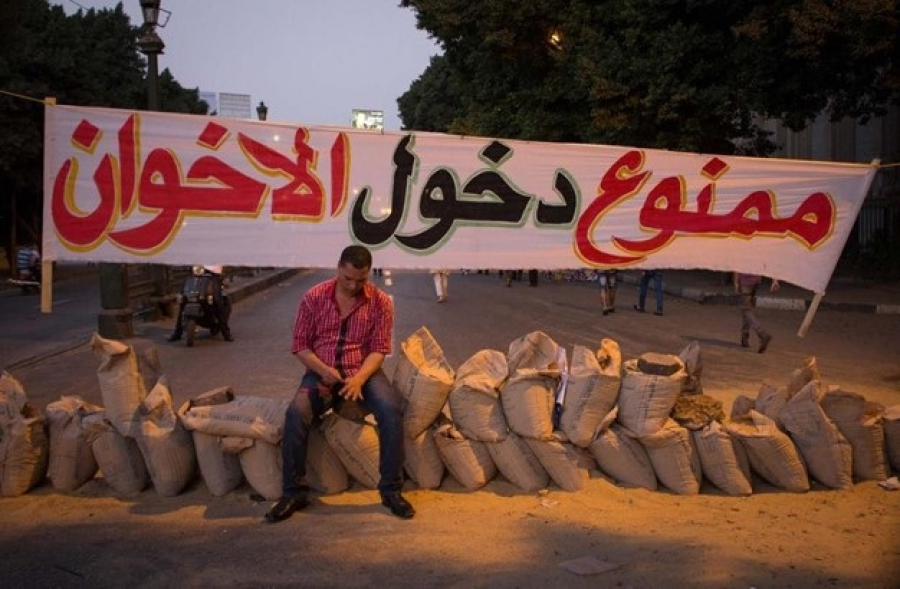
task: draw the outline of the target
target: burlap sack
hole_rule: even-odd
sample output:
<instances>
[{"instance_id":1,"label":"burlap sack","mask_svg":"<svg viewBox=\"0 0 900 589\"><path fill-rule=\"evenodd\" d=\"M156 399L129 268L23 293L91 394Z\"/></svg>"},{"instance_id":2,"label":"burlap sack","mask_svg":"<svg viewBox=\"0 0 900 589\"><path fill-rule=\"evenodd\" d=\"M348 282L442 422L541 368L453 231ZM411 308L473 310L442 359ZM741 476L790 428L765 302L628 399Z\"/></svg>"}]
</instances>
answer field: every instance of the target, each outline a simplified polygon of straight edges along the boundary
<instances>
[{"instance_id":1,"label":"burlap sack","mask_svg":"<svg viewBox=\"0 0 900 589\"><path fill-rule=\"evenodd\" d=\"M243 481L243 473L238 455L225 451L220 442L221 437L196 431L191 432L194 445L200 474L211 496L224 496L238 487Z\"/></svg>"},{"instance_id":2,"label":"burlap sack","mask_svg":"<svg viewBox=\"0 0 900 589\"><path fill-rule=\"evenodd\" d=\"M50 453L48 473L54 488L59 491L70 492L76 490L94 477L98 470L98 465L84 430L82 421L87 414L102 411L102 408L86 402L78 395L60 397L59 401L52 402L47 405L46 411L50 434Z\"/></svg>"},{"instance_id":3,"label":"burlap sack","mask_svg":"<svg viewBox=\"0 0 900 589\"><path fill-rule=\"evenodd\" d=\"M688 395L694 395L703 393L702 379L703 365L699 341L693 340L677 355L684 364L687 375L682 385L682 393Z\"/></svg>"},{"instance_id":4,"label":"burlap sack","mask_svg":"<svg viewBox=\"0 0 900 589\"><path fill-rule=\"evenodd\" d=\"M743 395L739 395L733 400L730 418L733 420L750 419L750 411L755 409L755 400Z\"/></svg>"},{"instance_id":5,"label":"burlap sack","mask_svg":"<svg viewBox=\"0 0 900 589\"><path fill-rule=\"evenodd\" d=\"M506 358L501 352L493 350L480 350L460 366L449 396L449 406L455 426L470 440L483 441L500 441L507 436L509 429L500 398L500 388L508 375Z\"/></svg>"},{"instance_id":6,"label":"burlap sack","mask_svg":"<svg viewBox=\"0 0 900 589\"><path fill-rule=\"evenodd\" d=\"M410 478L422 489L438 489L442 483L445 472L445 466L437 446L434 436L437 426L435 425L425 431L413 440L408 437L404 438L405 460L404 467Z\"/></svg>"},{"instance_id":7,"label":"burlap sack","mask_svg":"<svg viewBox=\"0 0 900 589\"><path fill-rule=\"evenodd\" d=\"M633 433L616 422L617 407L602 422L597 436L590 445L590 449L597 462L601 471L622 486L643 488L651 490L657 490L656 475L646 450Z\"/></svg>"},{"instance_id":8,"label":"burlap sack","mask_svg":"<svg viewBox=\"0 0 900 589\"><path fill-rule=\"evenodd\" d=\"M83 423L87 441L90 445L105 484L109 486L117 496L130 497L140 494L149 484L149 475L142 455L135 439L123 436L104 415L103 411L84 416Z\"/></svg>"},{"instance_id":9,"label":"burlap sack","mask_svg":"<svg viewBox=\"0 0 900 589\"><path fill-rule=\"evenodd\" d=\"M160 496L167 497L178 495L197 476L197 458L191 434L185 429L176 415L172 403L172 397L165 377L161 377L157 383L143 401L139 435L137 441L155 489Z\"/></svg>"},{"instance_id":10,"label":"burlap sack","mask_svg":"<svg viewBox=\"0 0 900 589\"><path fill-rule=\"evenodd\" d=\"M273 501L282 497L282 464L281 449L279 445L270 443L257 439L252 439L252 445L244 450L238 456L243 474L248 483L256 492L267 500Z\"/></svg>"},{"instance_id":11,"label":"burlap sack","mask_svg":"<svg viewBox=\"0 0 900 589\"><path fill-rule=\"evenodd\" d=\"M817 361L815 357L808 357L800 368L794 370L791 374L786 385L787 397L789 398L802 389L811 381L821 381L820 373L817 365Z\"/></svg>"},{"instance_id":12,"label":"burlap sack","mask_svg":"<svg viewBox=\"0 0 900 589\"><path fill-rule=\"evenodd\" d=\"M510 430L523 437L532 439L549 440L553 438L553 416L559 379L559 371L551 369L540 370L523 367L516 370L502 388L500 394L503 411Z\"/></svg>"},{"instance_id":13,"label":"burlap sack","mask_svg":"<svg viewBox=\"0 0 900 589\"><path fill-rule=\"evenodd\" d=\"M737 496L746 496L752 494L752 488L749 469L742 468L735 449L739 443L733 440L719 421L712 421L701 429L690 432L701 463L703 473L710 482L728 495ZM741 447L742 455L746 455Z\"/></svg>"},{"instance_id":14,"label":"burlap sack","mask_svg":"<svg viewBox=\"0 0 900 589\"><path fill-rule=\"evenodd\" d=\"M730 422L726 425L728 433L741 443L746 452L752 469L769 483L793 492L805 492L809 490L809 480L803 463L793 442L773 421L755 410L750 410L749 418Z\"/></svg>"},{"instance_id":15,"label":"burlap sack","mask_svg":"<svg viewBox=\"0 0 900 589\"><path fill-rule=\"evenodd\" d=\"M815 380L809 382L792 396L782 409L780 415L783 424L799 451L811 476L827 487L842 489L852 487L852 447L835 424L826 414L820 405L821 394L819 381Z\"/></svg>"},{"instance_id":16,"label":"burlap sack","mask_svg":"<svg viewBox=\"0 0 900 589\"><path fill-rule=\"evenodd\" d=\"M211 435L245 437L263 440L271 444L278 444L282 438L286 411L291 399L250 396L240 395L225 404L195 406L184 406L179 410L181 421L187 429L199 431Z\"/></svg>"},{"instance_id":17,"label":"burlap sack","mask_svg":"<svg viewBox=\"0 0 900 589\"><path fill-rule=\"evenodd\" d=\"M510 375L523 368L539 370L549 369L554 370L560 370L556 363L559 345L546 334L540 331L534 331L511 342L508 350L507 359Z\"/></svg>"},{"instance_id":18,"label":"burlap sack","mask_svg":"<svg viewBox=\"0 0 900 589\"><path fill-rule=\"evenodd\" d=\"M350 476L366 488L376 489L380 480L379 467L379 441L375 427L367 423L361 423L349 420L330 412L324 418L322 424L322 430L329 445L338 457Z\"/></svg>"},{"instance_id":19,"label":"burlap sack","mask_svg":"<svg viewBox=\"0 0 900 589\"><path fill-rule=\"evenodd\" d=\"M755 410L773 421L779 429L784 430L784 426L780 418L780 413L790 397L788 393L787 389L779 389L768 383L764 382L761 386L754 404Z\"/></svg>"},{"instance_id":20,"label":"burlap sack","mask_svg":"<svg viewBox=\"0 0 900 589\"><path fill-rule=\"evenodd\" d=\"M97 372L101 394L107 418L121 434L127 437L135 437L140 434L141 404L149 390L141 373L140 360L133 347L118 341L104 338L95 333L92 337L91 344L93 354L99 361Z\"/></svg>"},{"instance_id":21,"label":"burlap sack","mask_svg":"<svg viewBox=\"0 0 900 589\"><path fill-rule=\"evenodd\" d=\"M639 438L640 442L646 450L657 478L664 486L675 493L683 495L698 495L702 478L702 469L698 453L692 442L689 430L680 426L670 418L663 427L652 435Z\"/></svg>"},{"instance_id":22,"label":"burlap sack","mask_svg":"<svg viewBox=\"0 0 900 589\"><path fill-rule=\"evenodd\" d=\"M883 425L887 455L891 466L896 473L900 473L900 405L894 405L886 408L883 417Z\"/></svg>"},{"instance_id":23,"label":"burlap sack","mask_svg":"<svg viewBox=\"0 0 900 589\"><path fill-rule=\"evenodd\" d=\"M885 450L885 442L882 418L885 409L883 405L867 402L863 396L856 393L841 390L830 386L821 399L821 405L825 412L835 423L842 434L849 442L852 448L853 476L860 480L873 480L882 481L888 478L889 472Z\"/></svg>"},{"instance_id":24,"label":"burlap sack","mask_svg":"<svg viewBox=\"0 0 900 589\"><path fill-rule=\"evenodd\" d=\"M350 484L349 476L346 469L338 456L328 443L323 432L318 428L312 428L309 432L307 450L306 470L308 483L310 487L324 494L339 494L349 488Z\"/></svg>"},{"instance_id":25,"label":"burlap sack","mask_svg":"<svg viewBox=\"0 0 900 589\"><path fill-rule=\"evenodd\" d=\"M460 432L446 424L435 429L434 438L439 452L443 461L453 478L467 490L473 491L482 487L495 477L497 473L497 468L486 447L485 443L465 438Z\"/></svg>"},{"instance_id":26,"label":"burlap sack","mask_svg":"<svg viewBox=\"0 0 900 589\"><path fill-rule=\"evenodd\" d=\"M525 492L533 492L547 487L549 483L549 476L526 441L515 433L511 433L504 441L485 443L492 459L500 472L509 482Z\"/></svg>"},{"instance_id":27,"label":"burlap sack","mask_svg":"<svg viewBox=\"0 0 900 589\"><path fill-rule=\"evenodd\" d=\"M26 493L39 484L46 476L49 458L49 441L46 433L44 417L40 413L25 402L16 416L7 416L0 424L0 493L4 496L17 496ZM15 402L10 401L10 407Z\"/></svg>"},{"instance_id":28,"label":"burlap sack","mask_svg":"<svg viewBox=\"0 0 900 589\"><path fill-rule=\"evenodd\" d=\"M668 419L678 397L687 374L680 359L674 356L668 356L670 362L666 365L666 371L670 370L669 365L675 365L677 369L667 376L656 374L646 374L639 369L639 363L649 368L652 364L647 361L629 360L624 363L624 373L618 401L618 421L638 437L651 435L663 427ZM653 362L652 366L659 366L659 362ZM641 358L648 358L647 353Z\"/></svg>"},{"instance_id":29,"label":"burlap sack","mask_svg":"<svg viewBox=\"0 0 900 589\"><path fill-rule=\"evenodd\" d=\"M10 373L3 371L0 375L0 428L4 424L21 418L27 399L24 388L18 380L13 377Z\"/></svg>"},{"instance_id":30,"label":"burlap sack","mask_svg":"<svg viewBox=\"0 0 900 589\"><path fill-rule=\"evenodd\" d=\"M596 355L584 346L576 345L573 350L562 413L560 419L560 428L572 443L580 447L588 448L597 432L600 424L616 404L621 384L622 364L621 354L618 344L613 340L604 338Z\"/></svg>"},{"instance_id":31,"label":"burlap sack","mask_svg":"<svg viewBox=\"0 0 900 589\"><path fill-rule=\"evenodd\" d=\"M443 351L427 328L423 326L401 343L401 350L392 379L394 388L401 393L404 400L403 409L404 432L407 437L413 439L417 438L434 423L447 401L455 379L454 371L447 361Z\"/></svg>"},{"instance_id":32,"label":"burlap sack","mask_svg":"<svg viewBox=\"0 0 900 589\"><path fill-rule=\"evenodd\" d=\"M586 481L589 477L588 471L581 467L582 462L581 458L572 445L556 439L543 440L525 438L526 442L540 463L549 475L553 482L563 490L573 492L583 489Z\"/></svg>"}]
</instances>

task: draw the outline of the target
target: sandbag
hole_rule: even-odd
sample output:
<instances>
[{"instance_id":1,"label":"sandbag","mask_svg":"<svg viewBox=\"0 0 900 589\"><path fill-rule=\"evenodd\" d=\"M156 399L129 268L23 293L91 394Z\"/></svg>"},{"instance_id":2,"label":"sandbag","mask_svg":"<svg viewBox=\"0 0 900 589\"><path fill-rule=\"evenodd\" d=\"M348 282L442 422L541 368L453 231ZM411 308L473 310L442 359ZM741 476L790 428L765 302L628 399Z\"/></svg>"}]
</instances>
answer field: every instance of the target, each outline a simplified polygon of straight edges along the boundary
<instances>
[{"instance_id":1,"label":"sandbag","mask_svg":"<svg viewBox=\"0 0 900 589\"><path fill-rule=\"evenodd\" d=\"M551 369L532 369L523 367L516 370L502 388L500 394L503 411L510 430L520 436L531 439L550 440L553 436L553 416L560 371Z\"/></svg>"},{"instance_id":2,"label":"sandbag","mask_svg":"<svg viewBox=\"0 0 900 589\"><path fill-rule=\"evenodd\" d=\"M83 420L87 443L89 443L100 470L104 483L110 487L117 496L130 497L140 494L148 485L150 478L136 439L123 436L105 416L103 412L86 415Z\"/></svg>"},{"instance_id":3,"label":"sandbag","mask_svg":"<svg viewBox=\"0 0 900 589\"><path fill-rule=\"evenodd\" d=\"M793 492L805 492L809 490L809 479L803 463L794 444L787 434L780 430L773 420L752 409L747 419L729 422L726 427L728 432L741 443L746 452L752 469L769 483Z\"/></svg>"},{"instance_id":4,"label":"sandbag","mask_svg":"<svg viewBox=\"0 0 900 589\"><path fill-rule=\"evenodd\" d=\"M47 419L50 433L50 451L48 475L55 490L67 492L75 491L95 476L98 470L98 465L83 427L83 418L90 413L98 412L103 409L86 402L78 395L63 396L57 401L49 403L46 408Z\"/></svg>"},{"instance_id":5,"label":"sandbag","mask_svg":"<svg viewBox=\"0 0 900 589\"><path fill-rule=\"evenodd\" d=\"M780 412L788 401L790 397L787 389L780 389L768 383L764 382L761 386L756 398L754 406L755 410L773 421L779 429L784 430L784 426L780 418Z\"/></svg>"},{"instance_id":6,"label":"sandbag","mask_svg":"<svg viewBox=\"0 0 900 589\"><path fill-rule=\"evenodd\" d=\"M467 439L479 441L500 441L507 436L509 429L500 398L500 388L508 375L506 358L501 352L494 350L480 350L462 364L457 371L456 379L449 395L449 405L454 424L464 435Z\"/></svg>"},{"instance_id":7,"label":"sandbag","mask_svg":"<svg viewBox=\"0 0 900 589\"><path fill-rule=\"evenodd\" d=\"M736 448L740 448L742 455L746 456L738 442L734 441L719 421L712 421L701 429L690 432L700 461L703 473L710 482L728 495L737 496L746 496L752 494L752 489L749 466L743 468L737 454Z\"/></svg>"},{"instance_id":8,"label":"sandbag","mask_svg":"<svg viewBox=\"0 0 900 589\"><path fill-rule=\"evenodd\" d=\"M404 467L410 478L422 489L435 489L439 488L443 480L446 469L434 438L434 432L437 426L435 424L414 439L404 438L405 460Z\"/></svg>"},{"instance_id":9,"label":"sandbag","mask_svg":"<svg viewBox=\"0 0 900 589\"><path fill-rule=\"evenodd\" d=\"M693 444L689 430L680 426L670 418L663 427L652 435L639 438L639 441L646 449L657 478L668 489L678 494L685 495L691 495L698 494L702 477L702 468L698 454Z\"/></svg>"},{"instance_id":10,"label":"sandbag","mask_svg":"<svg viewBox=\"0 0 900 589\"><path fill-rule=\"evenodd\" d=\"M238 455L226 451L221 444L221 437L197 431L191 432L194 445L200 474L210 494L217 497L226 495L235 489L242 483L244 476Z\"/></svg>"},{"instance_id":11,"label":"sandbag","mask_svg":"<svg viewBox=\"0 0 900 589\"><path fill-rule=\"evenodd\" d=\"M510 375L523 368L538 370L558 370L561 368L557 365L558 345L555 341L542 331L534 331L512 341L508 349L507 360Z\"/></svg>"},{"instance_id":12,"label":"sandbag","mask_svg":"<svg viewBox=\"0 0 900 589\"><path fill-rule=\"evenodd\" d=\"M0 375L0 426L13 420L20 419L27 401L27 397L22 384L9 373L4 370Z\"/></svg>"},{"instance_id":13,"label":"sandbag","mask_svg":"<svg viewBox=\"0 0 900 589\"><path fill-rule=\"evenodd\" d=\"M18 496L26 493L39 484L46 476L49 458L49 440L46 433L46 424L42 414L25 402L18 406L18 401L9 401L9 407L21 406L18 415L6 415L0 423L0 493L4 496Z\"/></svg>"},{"instance_id":14,"label":"sandbag","mask_svg":"<svg viewBox=\"0 0 900 589\"><path fill-rule=\"evenodd\" d=\"M618 408L614 408L599 426L598 434L589 447L591 452L596 459L600 470L619 484L628 487L637 487L653 490L657 489L656 475L646 450L633 433L616 421Z\"/></svg>"},{"instance_id":15,"label":"sandbag","mask_svg":"<svg viewBox=\"0 0 900 589\"><path fill-rule=\"evenodd\" d=\"M821 381L820 373L817 365L817 361L815 357L807 357L800 368L793 370L788 380L786 386L787 397L790 398L806 386L810 381Z\"/></svg>"},{"instance_id":16,"label":"sandbag","mask_svg":"<svg viewBox=\"0 0 900 589\"><path fill-rule=\"evenodd\" d=\"M624 373L618 401L618 421L638 437L652 435L664 426L681 392L682 384L687 375L681 360L676 356L652 355L644 354L641 360L629 360L624 363ZM639 364L656 372L670 372L673 365L677 369L667 375L645 373L639 368ZM665 362L657 357L664 356Z\"/></svg>"},{"instance_id":17,"label":"sandbag","mask_svg":"<svg viewBox=\"0 0 900 589\"><path fill-rule=\"evenodd\" d=\"M278 444L282 438L286 411L291 399L261 397L245 395L241 395L226 403L211 405L199 405L187 403L179 409L180 420L188 430L194 430L211 435L245 437L263 440L271 444Z\"/></svg>"},{"instance_id":18,"label":"sandbag","mask_svg":"<svg viewBox=\"0 0 900 589\"><path fill-rule=\"evenodd\" d=\"M679 359L683 362L687 375L682 384L682 394L691 395L703 394L702 378L703 366L700 344L697 340L692 340L678 355Z\"/></svg>"},{"instance_id":19,"label":"sandbag","mask_svg":"<svg viewBox=\"0 0 900 589\"><path fill-rule=\"evenodd\" d=\"M252 439L252 445L240 452L238 456L243 474L248 483L258 494L271 501L280 499L282 495L282 462L281 449L279 445L269 443L259 439Z\"/></svg>"},{"instance_id":20,"label":"sandbag","mask_svg":"<svg viewBox=\"0 0 900 589\"><path fill-rule=\"evenodd\" d=\"M830 386L821 399L821 404L824 411L835 423L842 434L849 442L852 448L853 476L860 480L873 480L882 481L888 478L889 472L885 450L885 442L882 418L885 409L883 405L866 401L862 395Z\"/></svg>"},{"instance_id":21,"label":"sandbag","mask_svg":"<svg viewBox=\"0 0 900 589\"><path fill-rule=\"evenodd\" d=\"M783 425L798 448L810 475L824 485L831 488L844 489L852 486L852 447L832 420L826 415L819 402L821 395L819 381L814 380L809 382L792 396L782 409L780 415Z\"/></svg>"},{"instance_id":22,"label":"sandbag","mask_svg":"<svg viewBox=\"0 0 900 589\"><path fill-rule=\"evenodd\" d=\"M350 484L349 476L346 469L338 456L328 443L322 430L314 427L310 429L308 438L306 466L307 480L310 487L324 494L334 494L342 492L349 488Z\"/></svg>"},{"instance_id":23,"label":"sandbag","mask_svg":"<svg viewBox=\"0 0 900 589\"><path fill-rule=\"evenodd\" d=\"M380 480L379 467L379 441L375 427L367 423L361 423L347 419L333 413L328 413L322 421L322 430L328 443L338 457L350 476L366 488L376 489Z\"/></svg>"},{"instance_id":24,"label":"sandbag","mask_svg":"<svg viewBox=\"0 0 900 589\"><path fill-rule=\"evenodd\" d=\"M450 425L443 425L436 428L434 432L434 439L442 459L448 470L455 480L467 490L474 491L484 486L497 475L497 468L484 442L468 439Z\"/></svg>"},{"instance_id":25,"label":"sandbag","mask_svg":"<svg viewBox=\"0 0 900 589\"><path fill-rule=\"evenodd\" d=\"M612 339L604 338L598 351L594 353L584 346L576 345L573 350L562 413L560 419L560 428L573 444L585 448L589 446L598 430L600 424L616 404L621 383L622 359L618 344Z\"/></svg>"},{"instance_id":26,"label":"sandbag","mask_svg":"<svg viewBox=\"0 0 900 589\"><path fill-rule=\"evenodd\" d=\"M492 459L500 472L509 482L525 492L533 492L547 487L549 483L549 476L525 440L513 432L506 439L499 442L491 442L485 443Z\"/></svg>"},{"instance_id":27,"label":"sandbag","mask_svg":"<svg viewBox=\"0 0 900 589\"><path fill-rule=\"evenodd\" d=\"M525 438L526 442L538 460L555 484L565 491L575 492L583 489L586 481L589 477L589 473L581 466L582 460L572 445L555 438L547 440Z\"/></svg>"},{"instance_id":28,"label":"sandbag","mask_svg":"<svg viewBox=\"0 0 900 589\"><path fill-rule=\"evenodd\" d=\"M185 429L176 415L172 403L172 397L165 377L161 377L142 403L142 413L140 423L140 432L137 441L155 489L160 496L169 497L177 495L197 476L197 458L191 434Z\"/></svg>"},{"instance_id":29,"label":"sandbag","mask_svg":"<svg viewBox=\"0 0 900 589\"><path fill-rule=\"evenodd\" d=\"M428 329L423 326L401 343L401 350L392 379L394 388L400 392L404 401L402 409L403 413L404 433L408 438L416 439L434 423L447 401L455 379L455 372L446 359L443 351Z\"/></svg>"},{"instance_id":30,"label":"sandbag","mask_svg":"<svg viewBox=\"0 0 900 589\"><path fill-rule=\"evenodd\" d=\"M121 434L127 437L136 437L140 434L141 412L141 404L149 390L141 373L139 357L133 347L120 341L104 338L94 332L91 342L92 352L99 361L97 373L101 394L107 418Z\"/></svg>"},{"instance_id":31,"label":"sandbag","mask_svg":"<svg viewBox=\"0 0 900 589\"><path fill-rule=\"evenodd\" d=\"M900 405L894 405L886 408L883 417L883 425L887 455L891 466L895 472L900 473Z\"/></svg>"}]
</instances>

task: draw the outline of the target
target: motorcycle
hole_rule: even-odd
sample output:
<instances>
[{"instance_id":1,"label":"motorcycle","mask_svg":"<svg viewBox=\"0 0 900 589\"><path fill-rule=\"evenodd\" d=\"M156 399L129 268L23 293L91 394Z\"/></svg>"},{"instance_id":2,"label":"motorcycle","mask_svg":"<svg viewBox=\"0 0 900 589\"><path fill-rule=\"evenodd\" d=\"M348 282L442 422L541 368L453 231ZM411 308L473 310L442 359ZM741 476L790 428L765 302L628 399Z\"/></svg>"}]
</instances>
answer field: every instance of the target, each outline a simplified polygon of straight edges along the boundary
<instances>
[{"instance_id":1,"label":"motorcycle","mask_svg":"<svg viewBox=\"0 0 900 589\"><path fill-rule=\"evenodd\" d=\"M41 277L40 263L27 268L18 269L18 274L16 278L9 281L10 283L20 287L23 294L40 293Z\"/></svg>"},{"instance_id":2,"label":"motorcycle","mask_svg":"<svg viewBox=\"0 0 900 589\"><path fill-rule=\"evenodd\" d=\"M181 293L178 298L180 307L180 321L186 337L186 346L193 347L198 328L207 328L212 336L218 335L222 330L215 308L216 298L215 288L219 288L222 307L222 318L227 324L231 313L231 302L219 277L202 266L195 266L191 274L186 279Z\"/></svg>"}]
</instances>

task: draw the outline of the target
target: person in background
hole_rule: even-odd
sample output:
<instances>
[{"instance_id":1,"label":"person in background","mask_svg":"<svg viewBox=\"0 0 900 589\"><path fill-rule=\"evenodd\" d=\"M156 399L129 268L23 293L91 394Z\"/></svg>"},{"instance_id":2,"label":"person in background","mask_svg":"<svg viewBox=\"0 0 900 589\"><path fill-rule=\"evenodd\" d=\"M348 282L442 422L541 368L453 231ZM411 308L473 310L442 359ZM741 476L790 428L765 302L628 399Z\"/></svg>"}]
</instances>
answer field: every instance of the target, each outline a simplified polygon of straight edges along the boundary
<instances>
[{"instance_id":1,"label":"person in background","mask_svg":"<svg viewBox=\"0 0 900 589\"><path fill-rule=\"evenodd\" d=\"M432 274L438 303L442 303L447 300L448 292L448 279L451 271L447 269L439 269L437 270L431 270L430 273Z\"/></svg>"},{"instance_id":2,"label":"person in background","mask_svg":"<svg viewBox=\"0 0 900 589\"><path fill-rule=\"evenodd\" d=\"M213 312L224 340L229 343L234 341L229 322L230 318L230 313L226 306L224 291L223 273L225 268L221 265L203 265L203 272L211 278L213 298ZM166 341L172 342L179 341L183 334L183 312L186 301L183 297L177 314L175 329Z\"/></svg>"},{"instance_id":3,"label":"person in background","mask_svg":"<svg viewBox=\"0 0 900 589\"><path fill-rule=\"evenodd\" d=\"M529 269L528 274L529 286L533 287L537 287L539 283L539 271L536 269Z\"/></svg>"},{"instance_id":4,"label":"person in background","mask_svg":"<svg viewBox=\"0 0 900 589\"><path fill-rule=\"evenodd\" d=\"M40 262L41 258L37 246L34 242L30 242L19 248L16 258L17 274L17 278L23 280L40 281Z\"/></svg>"},{"instance_id":5,"label":"person in background","mask_svg":"<svg viewBox=\"0 0 900 589\"><path fill-rule=\"evenodd\" d=\"M308 483L306 479L306 466L309 431L326 411L345 402L357 402L373 414L377 422L380 479L378 485L382 505L399 518L409 519L415 516L415 509L402 495L404 456L403 424L400 397L382 369L383 360L391 351L394 311L392 299L386 293L368 281L372 260L371 252L363 246L353 245L344 249L340 256L335 277L312 287L301 299L293 330L292 352L306 369L296 393L286 412L282 445L282 497L264 517L270 523L280 522L308 505Z\"/></svg>"},{"instance_id":6,"label":"person in background","mask_svg":"<svg viewBox=\"0 0 900 589\"><path fill-rule=\"evenodd\" d=\"M638 304L634 305L634 309L640 312L645 312L645 305L648 287L651 280L654 282L654 286L656 301L656 308L654 315L663 316L663 291L662 272L658 270L648 270L643 272L640 282L639 291L639 299Z\"/></svg>"},{"instance_id":7,"label":"person in background","mask_svg":"<svg viewBox=\"0 0 900 589\"><path fill-rule=\"evenodd\" d=\"M602 313L604 316L615 311L615 302L617 287L618 270L605 270L598 273L598 283L602 308Z\"/></svg>"},{"instance_id":8,"label":"person in background","mask_svg":"<svg viewBox=\"0 0 900 589\"><path fill-rule=\"evenodd\" d=\"M741 327L741 347L750 347L749 339L751 330L756 333L759 341L757 353L764 353L770 344L772 336L764 330L755 314L756 300L757 291L762 283L762 276L754 274L746 274L735 272L733 280L735 290L740 296L739 307L741 311L742 322ZM779 281L771 278L770 292L776 292L780 287Z\"/></svg>"}]
</instances>

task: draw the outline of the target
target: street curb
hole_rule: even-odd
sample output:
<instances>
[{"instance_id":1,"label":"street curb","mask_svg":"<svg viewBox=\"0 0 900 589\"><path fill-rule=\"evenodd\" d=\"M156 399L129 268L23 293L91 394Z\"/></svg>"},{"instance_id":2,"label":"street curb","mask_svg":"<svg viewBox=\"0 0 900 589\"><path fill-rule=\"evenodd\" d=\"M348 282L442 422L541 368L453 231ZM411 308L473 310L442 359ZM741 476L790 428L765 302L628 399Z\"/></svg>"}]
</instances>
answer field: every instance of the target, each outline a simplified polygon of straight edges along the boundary
<instances>
[{"instance_id":1,"label":"street curb","mask_svg":"<svg viewBox=\"0 0 900 589\"><path fill-rule=\"evenodd\" d=\"M228 290L228 295L234 303L239 301L268 288L301 272L302 270L293 268L280 270L264 276L257 280L248 282ZM74 336L69 342L39 353L34 356L17 361L3 367L4 371L24 368L83 346L89 344L96 329L92 329L82 335ZM134 319L138 319L140 314L134 313Z\"/></svg>"}]
</instances>

